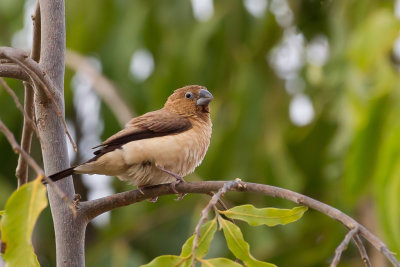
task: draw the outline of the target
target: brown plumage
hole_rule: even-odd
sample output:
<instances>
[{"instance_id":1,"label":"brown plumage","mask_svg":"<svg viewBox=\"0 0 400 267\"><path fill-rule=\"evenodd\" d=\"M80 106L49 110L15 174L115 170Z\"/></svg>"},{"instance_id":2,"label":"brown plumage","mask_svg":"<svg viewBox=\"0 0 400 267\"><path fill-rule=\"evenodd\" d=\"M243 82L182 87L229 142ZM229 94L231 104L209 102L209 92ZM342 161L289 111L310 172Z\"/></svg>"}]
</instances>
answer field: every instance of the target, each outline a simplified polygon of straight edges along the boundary
<instances>
[{"instance_id":1,"label":"brown plumage","mask_svg":"<svg viewBox=\"0 0 400 267\"><path fill-rule=\"evenodd\" d=\"M178 89L170 96L162 109L144 114L129 121L124 129L105 140L94 153L94 157L88 161L75 167L70 168L49 176L54 182L75 173L100 174L115 176L134 185L141 187L172 182L192 172L202 161L209 146L212 129L209 111L209 104L213 98L212 94L205 88L196 84Z\"/></svg>"}]
</instances>

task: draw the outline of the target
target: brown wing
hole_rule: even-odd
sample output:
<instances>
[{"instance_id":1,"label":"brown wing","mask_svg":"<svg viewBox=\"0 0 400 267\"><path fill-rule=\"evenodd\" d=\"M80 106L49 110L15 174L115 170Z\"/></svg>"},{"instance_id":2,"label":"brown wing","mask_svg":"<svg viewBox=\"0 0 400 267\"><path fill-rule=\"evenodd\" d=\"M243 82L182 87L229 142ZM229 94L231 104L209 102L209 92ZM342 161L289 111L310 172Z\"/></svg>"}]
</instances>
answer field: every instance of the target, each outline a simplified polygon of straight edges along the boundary
<instances>
[{"instance_id":1,"label":"brown wing","mask_svg":"<svg viewBox=\"0 0 400 267\"><path fill-rule=\"evenodd\" d=\"M115 134L103 142L99 149L94 152L96 156L89 161L93 161L106 153L114 150L129 142L145 139L180 133L189 130L192 126L189 120L179 115L167 111L163 109L151 112L150 112L138 117L134 118L129 122L127 123L126 128Z\"/></svg>"}]
</instances>

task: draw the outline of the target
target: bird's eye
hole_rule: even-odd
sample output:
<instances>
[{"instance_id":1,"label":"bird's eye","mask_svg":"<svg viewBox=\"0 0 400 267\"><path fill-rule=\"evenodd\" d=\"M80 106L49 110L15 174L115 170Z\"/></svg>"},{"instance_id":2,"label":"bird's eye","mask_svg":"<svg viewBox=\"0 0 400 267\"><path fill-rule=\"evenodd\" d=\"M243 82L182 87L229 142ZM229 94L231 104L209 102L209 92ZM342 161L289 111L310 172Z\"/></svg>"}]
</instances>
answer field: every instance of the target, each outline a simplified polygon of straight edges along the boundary
<instances>
[{"instance_id":1,"label":"bird's eye","mask_svg":"<svg viewBox=\"0 0 400 267\"><path fill-rule=\"evenodd\" d=\"M185 95L186 98L188 99L192 98L192 93L191 92L187 92Z\"/></svg>"}]
</instances>

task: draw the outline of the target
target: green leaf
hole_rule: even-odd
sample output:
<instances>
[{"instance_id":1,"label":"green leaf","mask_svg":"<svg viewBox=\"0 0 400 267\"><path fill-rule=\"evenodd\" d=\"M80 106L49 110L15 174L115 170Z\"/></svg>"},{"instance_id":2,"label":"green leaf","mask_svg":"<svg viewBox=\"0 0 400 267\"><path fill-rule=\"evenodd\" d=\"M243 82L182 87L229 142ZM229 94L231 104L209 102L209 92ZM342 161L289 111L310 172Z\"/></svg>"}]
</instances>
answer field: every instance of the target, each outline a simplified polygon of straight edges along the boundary
<instances>
[{"instance_id":1,"label":"green leaf","mask_svg":"<svg viewBox=\"0 0 400 267\"><path fill-rule=\"evenodd\" d=\"M201 260L202 265L200 266L205 267L242 267L242 265L231 260L226 258L212 258L214 259Z\"/></svg>"},{"instance_id":2,"label":"green leaf","mask_svg":"<svg viewBox=\"0 0 400 267\"><path fill-rule=\"evenodd\" d=\"M2 235L2 242L6 244L6 249L3 258L9 267L18 266L39 266L39 264L31 243L31 237L35 223L40 213L47 205L46 190L45 186L41 184L41 177L39 177L31 182L26 184L21 187L11 195L6 204L2 219L1 231Z\"/></svg>"},{"instance_id":3,"label":"green leaf","mask_svg":"<svg viewBox=\"0 0 400 267\"><path fill-rule=\"evenodd\" d=\"M236 219L244 221L253 226L265 225L270 226L275 226L279 224L284 225L296 221L302 217L304 213L308 208L304 206L296 207L292 209L265 208L259 209L254 207L253 205L248 204L235 207L225 211L220 211L218 212L232 219Z\"/></svg>"},{"instance_id":4,"label":"green leaf","mask_svg":"<svg viewBox=\"0 0 400 267\"><path fill-rule=\"evenodd\" d=\"M248 266L260 266L271 267L276 265L269 263L259 261L253 257L250 253L250 249L249 244L245 241L241 232L240 228L231 222L220 217L218 218L219 222L222 227L224 234L228 247L233 254L238 258L244 262Z\"/></svg>"},{"instance_id":5,"label":"green leaf","mask_svg":"<svg viewBox=\"0 0 400 267\"><path fill-rule=\"evenodd\" d=\"M201 258L205 256L208 252L209 247L217 228L217 223L216 218L206 223L202 226L200 232L199 245L196 251L196 256L197 258ZM195 235L192 235L185 243L182 248L181 257L185 257L190 256L192 252L193 242Z\"/></svg>"},{"instance_id":6,"label":"green leaf","mask_svg":"<svg viewBox=\"0 0 400 267\"><path fill-rule=\"evenodd\" d=\"M186 262L187 262L189 258L186 258L174 255L164 255L155 258L149 263L145 265L141 265L141 267L157 267L172 266L176 267L181 266L186 266Z\"/></svg>"},{"instance_id":7,"label":"green leaf","mask_svg":"<svg viewBox=\"0 0 400 267\"><path fill-rule=\"evenodd\" d=\"M3 216L5 212L4 210L2 211L0 211L0 216Z\"/></svg>"}]
</instances>

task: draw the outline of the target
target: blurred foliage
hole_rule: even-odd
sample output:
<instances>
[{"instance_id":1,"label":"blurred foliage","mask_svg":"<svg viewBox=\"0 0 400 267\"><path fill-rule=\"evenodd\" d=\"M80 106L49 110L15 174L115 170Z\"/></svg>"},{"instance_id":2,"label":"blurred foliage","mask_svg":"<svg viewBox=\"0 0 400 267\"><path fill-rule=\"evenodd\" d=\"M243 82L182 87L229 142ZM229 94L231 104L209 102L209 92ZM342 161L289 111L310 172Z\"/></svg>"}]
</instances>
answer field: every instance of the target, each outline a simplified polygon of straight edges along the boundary
<instances>
[{"instance_id":1,"label":"blurred foliage","mask_svg":"<svg viewBox=\"0 0 400 267\"><path fill-rule=\"evenodd\" d=\"M399 37L400 21L394 15L394 1L348 0L326 1L305 0L289 2L297 32L303 34L306 47L315 36L325 35L329 43L329 58L325 65L317 66L306 61L306 53L302 51L303 64L298 73L305 83L302 93L311 98L315 116L310 124L300 127L290 121L289 108L294 96L285 89L286 83L270 65L270 56L287 32L278 22L272 11L272 0L263 15L256 18L247 11L242 0L215 0L213 17L203 22L195 19L190 1L122 0L68 0L66 4L67 48L100 60L104 74L116 84L120 93L138 114L160 108L171 91L188 84L204 84L215 96L211 113L214 125L211 146L201 166L188 179L233 179L240 176L243 180L280 186L303 193L340 209L354 217L387 242L391 250L400 253L400 93L399 60L393 54L394 41ZM110 223L103 227L89 227L87 233L87 266L139 266L160 255L179 254L181 244L192 234L202 208L207 202L207 197L192 195L177 203L171 197L162 197L156 204L144 202L112 211ZM255 258L283 266L326 266L346 232L342 225L316 212L308 211L301 221L282 227L252 227L239 223ZM0 46L10 46L14 35L24 26L24 0L0 0ZM55 253L50 212L47 208L40 218L34 236L34 244L41 266L55 266ZM0 210L16 186L15 169L18 159L4 138L0 136ZM129 71L132 54L139 48L147 48L154 57L155 68L150 77L143 81L133 78ZM0 90L0 116L17 137L21 135L22 117L4 90ZM259 206L294 207L286 201L240 193L229 193L226 198L233 205L249 203ZM66 114L68 119L78 125L74 110L71 86L72 70L67 70L65 84ZM208 256L233 258L223 241L223 236L217 231ZM103 139L119 130L118 122L108 108L102 105L102 115L105 125ZM352 244L343 256L342 266L362 266L357 251ZM18 81L7 80L22 100L23 86ZM40 147L35 140L32 155L41 163ZM113 184L117 192L132 188L116 180Z\"/></svg>"}]
</instances>

